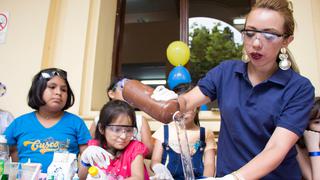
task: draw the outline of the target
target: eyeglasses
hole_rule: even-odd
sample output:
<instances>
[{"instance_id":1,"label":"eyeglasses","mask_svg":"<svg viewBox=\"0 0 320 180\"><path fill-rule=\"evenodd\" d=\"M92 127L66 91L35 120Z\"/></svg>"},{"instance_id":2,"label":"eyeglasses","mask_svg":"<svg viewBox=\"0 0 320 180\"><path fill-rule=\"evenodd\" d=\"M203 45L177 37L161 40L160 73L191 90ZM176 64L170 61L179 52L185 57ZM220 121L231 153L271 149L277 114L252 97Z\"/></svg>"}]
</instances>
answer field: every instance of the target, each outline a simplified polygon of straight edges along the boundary
<instances>
[{"instance_id":1,"label":"eyeglasses","mask_svg":"<svg viewBox=\"0 0 320 180\"><path fill-rule=\"evenodd\" d=\"M61 69L56 69L52 70L47 70L42 72L40 77L44 78L45 79L50 79L55 76L59 76L63 78L63 79L67 79L67 72Z\"/></svg>"},{"instance_id":2,"label":"eyeglasses","mask_svg":"<svg viewBox=\"0 0 320 180\"><path fill-rule=\"evenodd\" d=\"M124 132L126 135L126 137L132 137L136 135L137 134L137 130L134 126L120 125L107 125L106 128L107 129L111 131L117 135L117 136L121 136Z\"/></svg>"},{"instance_id":3,"label":"eyeglasses","mask_svg":"<svg viewBox=\"0 0 320 180\"><path fill-rule=\"evenodd\" d=\"M256 33L260 33L264 39L265 40L269 42L273 42L283 37L287 37L289 35L285 34L278 34L273 32L269 32L257 30L242 29L244 30L241 30L242 35L243 33L244 39L245 40L251 40L258 34Z\"/></svg>"}]
</instances>

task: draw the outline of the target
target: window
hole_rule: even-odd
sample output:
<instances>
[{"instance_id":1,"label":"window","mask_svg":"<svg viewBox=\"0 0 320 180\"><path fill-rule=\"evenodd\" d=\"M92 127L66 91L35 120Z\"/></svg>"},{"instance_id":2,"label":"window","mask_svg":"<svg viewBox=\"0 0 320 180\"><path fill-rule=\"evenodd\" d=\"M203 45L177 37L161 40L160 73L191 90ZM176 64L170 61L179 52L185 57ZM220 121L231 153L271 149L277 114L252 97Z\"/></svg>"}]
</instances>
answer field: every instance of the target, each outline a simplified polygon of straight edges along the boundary
<instances>
[{"instance_id":1,"label":"window","mask_svg":"<svg viewBox=\"0 0 320 180\"><path fill-rule=\"evenodd\" d=\"M113 75L124 75L130 78L141 80L155 80L160 84L165 82L169 73L173 67L168 61L166 55L166 49L171 42L176 40L189 41L189 45L191 49L191 58L189 62L186 66L189 70L192 76L194 83L209 69L218 64L220 60L227 58L238 58L239 54L232 54L228 53L228 46L224 46L218 47L226 49L223 53L214 48L222 43L216 41L216 45L211 42L206 43L203 41L196 43L192 42L192 37L195 37L195 33L191 29L196 27L195 23L199 25L198 19L203 18L222 21L218 30L223 33L223 27L233 27L223 35L237 32L243 25L234 23L244 18L254 1L250 0L156 0L118 0L119 6L119 19L116 31L120 33L116 38L113 62L116 66ZM199 44L206 45L203 49L211 50L211 56L207 54L207 58L216 59L213 63L201 57L196 49L200 47ZM241 44L235 35L230 38L236 40L235 47L239 44L237 51L241 50ZM159 85L153 81L153 86ZM202 73L197 71L204 68ZM202 28L198 26L196 31ZM211 49L207 47L211 43Z\"/></svg>"},{"instance_id":2,"label":"window","mask_svg":"<svg viewBox=\"0 0 320 180\"><path fill-rule=\"evenodd\" d=\"M118 41L120 41L118 50L119 54L114 61L118 62L117 72L115 72L115 75L123 75L127 77L143 81L150 85L154 86L167 83L165 81L171 67L166 58L166 49L169 43L174 40L179 40L179 2L176 0L126 0L125 10L123 16L122 32Z\"/></svg>"},{"instance_id":3,"label":"window","mask_svg":"<svg viewBox=\"0 0 320 180\"><path fill-rule=\"evenodd\" d=\"M191 56L189 66L191 76L194 82L196 82L208 72L212 68L217 65L222 61L228 59L240 59L242 55L242 43L240 30L243 28L245 15L247 14L250 8L250 1L244 0L216 0L212 1L204 0L189 0L189 43L191 51Z\"/></svg>"}]
</instances>

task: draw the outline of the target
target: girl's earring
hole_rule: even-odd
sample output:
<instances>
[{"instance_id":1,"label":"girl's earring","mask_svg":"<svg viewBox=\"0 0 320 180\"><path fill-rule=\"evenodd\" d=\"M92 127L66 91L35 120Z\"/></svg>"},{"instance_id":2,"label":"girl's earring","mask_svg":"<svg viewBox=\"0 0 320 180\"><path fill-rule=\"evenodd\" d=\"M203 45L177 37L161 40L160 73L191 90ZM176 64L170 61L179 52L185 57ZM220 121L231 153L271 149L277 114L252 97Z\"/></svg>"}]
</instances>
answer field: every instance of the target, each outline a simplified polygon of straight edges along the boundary
<instances>
[{"instance_id":1,"label":"girl's earring","mask_svg":"<svg viewBox=\"0 0 320 180\"><path fill-rule=\"evenodd\" d=\"M242 51L242 61L245 63L249 62L250 60L244 49Z\"/></svg>"},{"instance_id":2,"label":"girl's earring","mask_svg":"<svg viewBox=\"0 0 320 180\"><path fill-rule=\"evenodd\" d=\"M287 48L281 48L279 56L280 60L279 64L279 68L283 70L287 70L291 67L291 63L288 59L288 55L286 49Z\"/></svg>"}]
</instances>

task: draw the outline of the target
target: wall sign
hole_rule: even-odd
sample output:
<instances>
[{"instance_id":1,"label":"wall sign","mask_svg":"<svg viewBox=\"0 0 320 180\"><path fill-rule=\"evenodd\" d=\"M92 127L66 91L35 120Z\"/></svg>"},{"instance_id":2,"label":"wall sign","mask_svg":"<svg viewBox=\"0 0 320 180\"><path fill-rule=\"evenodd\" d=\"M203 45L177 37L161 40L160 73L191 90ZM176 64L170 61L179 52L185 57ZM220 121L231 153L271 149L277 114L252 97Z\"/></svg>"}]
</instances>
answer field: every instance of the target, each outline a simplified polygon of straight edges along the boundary
<instances>
[{"instance_id":1,"label":"wall sign","mask_svg":"<svg viewBox=\"0 0 320 180\"><path fill-rule=\"evenodd\" d=\"M6 35L8 24L8 19L9 13L7 12L0 12L0 44L6 43L5 42Z\"/></svg>"}]
</instances>

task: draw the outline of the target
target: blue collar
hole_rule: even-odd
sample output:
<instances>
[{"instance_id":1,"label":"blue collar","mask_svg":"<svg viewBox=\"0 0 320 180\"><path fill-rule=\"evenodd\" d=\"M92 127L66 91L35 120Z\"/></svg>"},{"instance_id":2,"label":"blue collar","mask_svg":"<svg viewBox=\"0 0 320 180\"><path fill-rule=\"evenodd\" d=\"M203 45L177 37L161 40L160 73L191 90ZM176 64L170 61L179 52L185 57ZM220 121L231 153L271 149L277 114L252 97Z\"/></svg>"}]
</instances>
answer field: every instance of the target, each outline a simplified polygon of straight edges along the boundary
<instances>
[{"instance_id":1,"label":"blue collar","mask_svg":"<svg viewBox=\"0 0 320 180\"><path fill-rule=\"evenodd\" d=\"M276 72L268 79L267 78L266 82L271 82L284 86L288 83L292 75L293 71L291 68L287 70L283 70L279 68L278 68ZM247 70L247 63L238 63L234 70L235 73L240 74L248 81L249 81Z\"/></svg>"}]
</instances>

